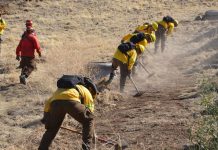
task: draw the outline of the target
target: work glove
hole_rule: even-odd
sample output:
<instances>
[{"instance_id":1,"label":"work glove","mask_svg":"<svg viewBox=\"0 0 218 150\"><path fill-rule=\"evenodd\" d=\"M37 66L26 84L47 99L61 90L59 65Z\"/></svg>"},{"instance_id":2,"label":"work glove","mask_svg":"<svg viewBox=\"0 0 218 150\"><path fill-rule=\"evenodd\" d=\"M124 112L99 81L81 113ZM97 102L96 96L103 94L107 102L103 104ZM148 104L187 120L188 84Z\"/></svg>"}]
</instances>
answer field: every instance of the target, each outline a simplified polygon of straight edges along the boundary
<instances>
[{"instance_id":1,"label":"work glove","mask_svg":"<svg viewBox=\"0 0 218 150\"><path fill-rule=\"evenodd\" d=\"M41 54L41 52L38 53L39 57L43 56Z\"/></svg>"},{"instance_id":2,"label":"work glove","mask_svg":"<svg viewBox=\"0 0 218 150\"><path fill-rule=\"evenodd\" d=\"M44 112L43 118L41 120L42 123L46 125L47 121L48 123L49 116L49 112Z\"/></svg>"},{"instance_id":3,"label":"work glove","mask_svg":"<svg viewBox=\"0 0 218 150\"><path fill-rule=\"evenodd\" d=\"M132 71L130 70L129 69L127 73L128 75L129 76L130 76Z\"/></svg>"},{"instance_id":4,"label":"work glove","mask_svg":"<svg viewBox=\"0 0 218 150\"><path fill-rule=\"evenodd\" d=\"M16 56L16 60L20 61L20 56Z\"/></svg>"}]
</instances>

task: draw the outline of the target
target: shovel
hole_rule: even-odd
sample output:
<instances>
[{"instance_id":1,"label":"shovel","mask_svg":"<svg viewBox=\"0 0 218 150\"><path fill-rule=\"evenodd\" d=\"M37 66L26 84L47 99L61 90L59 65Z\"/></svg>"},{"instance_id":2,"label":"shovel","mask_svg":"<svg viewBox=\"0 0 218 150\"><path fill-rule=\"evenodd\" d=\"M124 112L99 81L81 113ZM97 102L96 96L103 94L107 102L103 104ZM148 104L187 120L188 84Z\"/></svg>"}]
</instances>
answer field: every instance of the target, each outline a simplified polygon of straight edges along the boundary
<instances>
[{"instance_id":1,"label":"shovel","mask_svg":"<svg viewBox=\"0 0 218 150\"><path fill-rule=\"evenodd\" d=\"M139 97L145 93L145 91L139 91L135 83L130 75L128 76L130 80L134 86L137 92L133 97Z\"/></svg>"},{"instance_id":2,"label":"shovel","mask_svg":"<svg viewBox=\"0 0 218 150\"><path fill-rule=\"evenodd\" d=\"M109 140L95 136L97 137L94 138L103 143L105 143L111 145L113 145L115 149L116 150L123 150L128 147L127 143L122 141L121 142L117 142L112 140ZM74 133L82 135L82 133L76 130L70 129L62 126L59 128L64 129L70 131Z\"/></svg>"},{"instance_id":3,"label":"shovel","mask_svg":"<svg viewBox=\"0 0 218 150\"><path fill-rule=\"evenodd\" d=\"M148 78L152 77L155 73L150 73L140 61L139 62L139 63L148 74Z\"/></svg>"}]
</instances>

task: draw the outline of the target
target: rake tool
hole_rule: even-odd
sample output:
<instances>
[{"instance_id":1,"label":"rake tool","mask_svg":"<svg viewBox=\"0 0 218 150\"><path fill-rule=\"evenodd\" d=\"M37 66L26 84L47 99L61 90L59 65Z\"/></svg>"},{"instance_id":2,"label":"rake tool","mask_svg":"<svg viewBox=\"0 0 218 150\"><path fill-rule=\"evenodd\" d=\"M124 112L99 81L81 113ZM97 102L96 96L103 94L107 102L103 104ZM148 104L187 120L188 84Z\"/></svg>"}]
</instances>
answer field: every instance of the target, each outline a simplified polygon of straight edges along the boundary
<instances>
[{"instance_id":1,"label":"rake tool","mask_svg":"<svg viewBox=\"0 0 218 150\"><path fill-rule=\"evenodd\" d=\"M104 143L111 145L113 145L115 149L116 150L123 150L128 147L127 143L125 142L118 142L111 140L109 140L95 136L95 140L96 139L101 142ZM67 128L62 126L59 128L64 129L70 131L74 133L82 135L82 133L76 130Z\"/></svg>"},{"instance_id":2,"label":"rake tool","mask_svg":"<svg viewBox=\"0 0 218 150\"><path fill-rule=\"evenodd\" d=\"M128 146L127 142L124 141L118 142L111 140L109 140L95 136L95 140L96 139L101 142L103 143L107 143L106 144L114 146L115 150L123 150L128 147ZM23 124L23 128L28 128L32 126L35 126L40 124L41 126L42 122L41 124L41 119L37 119L33 121L24 125ZM67 128L62 126L59 128L70 131L74 133L82 135L82 133L76 130Z\"/></svg>"},{"instance_id":3,"label":"rake tool","mask_svg":"<svg viewBox=\"0 0 218 150\"><path fill-rule=\"evenodd\" d=\"M155 73L152 73L147 70L143 64L139 61L138 60L139 63L142 67L148 74L148 78L152 77Z\"/></svg>"},{"instance_id":4,"label":"rake tool","mask_svg":"<svg viewBox=\"0 0 218 150\"><path fill-rule=\"evenodd\" d=\"M139 91L139 90L136 85L134 81L130 75L128 76L130 80L134 86L137 92L133 97L139 97L145 93L145 91Z\"/></svg>"},{"instance_id":5,"label":"rake tool","mask_svg":"<svg viewBox=\"0 0 218 150\"><path fill-rule=\"evenodd\" d=\"M145 47L145 48L149 54L153 57L155 56L150 52L150 50L149 49Z\"/></svg>"}]
</instances>

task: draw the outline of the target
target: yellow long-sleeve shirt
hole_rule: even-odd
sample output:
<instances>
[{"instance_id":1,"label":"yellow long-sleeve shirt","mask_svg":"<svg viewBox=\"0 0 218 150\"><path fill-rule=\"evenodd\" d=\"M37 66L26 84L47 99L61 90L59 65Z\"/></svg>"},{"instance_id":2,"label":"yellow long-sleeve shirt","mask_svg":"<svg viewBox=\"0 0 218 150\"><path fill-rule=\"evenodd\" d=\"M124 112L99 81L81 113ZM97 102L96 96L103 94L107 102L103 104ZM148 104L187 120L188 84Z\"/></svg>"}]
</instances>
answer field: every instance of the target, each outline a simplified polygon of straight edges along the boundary
<instances>
[{"instance_id":1,"label":"yellow long-sleeve shirt","mask_svg":"<svg viewBox=\"0 0 218 150\"><path fill-rule=\"evenodd\" d=\"M145 48L148 44L147 40L145 39L143 40L138 43L136 43L136 46L139 45L143 46ZM142 50L142 52L143 52L143 51Z\"/></svg>"},{"instance_id":2,"label":"yellow long-sleeve shirt","mask_svg":"<svg viewBox=\"0 0 218 150\"><path fill-rule=\"evenodd\" d=\"M142 32L146 34L152 34L153 32L153 34L156 32L149 30L149 25L145 24L145 25L138 26L135 30L137 32Z\"/></svg>"},{"instance_id":3,"label":"yellow long-sleeve shirt","mask_svg":"<svg viewBox=\"0 0 218 150\"><path fill-rule=\"evenodd\" d=\"M162 20L163 21L158 21L157 23L161 25L167 30L167 34L171 34L173 32L174 28L174 24L172 23L168 23Z\"/></svg>"},{"instance_id":4,"label":"yellow long-sleeve shirt","mask_svg":"<svg viewBox=\"0 0 218 150\"><path fill-rule=\"evenodd\" d=\"M5 21L1 18L0 19L0 35L2 35L4 31L4 30L6 27L7 26Z\"/></svg>"},{"instance_id":5,"label":"yellow long-sleeve shirt","mask_svg":"<svg viewBox=\"0 0 218 150\"><path fill-rule=\"evenodd\" d=\"M131 70L135 62L137 57L137 53L135 49L134 49L127 51L127 55L123 53L118 49L117 49L113 57L116 59L117 59L125 64L127 64L128 68L128 70Z\"/></svg>"},{"instance_id":6,"label":"yellow long-sleeve shirt","mask_svg":"<svg viewBox=\"0 0 218 150\"><path fill-rule=\"evenodd\" d=\"M126 35L125 35L122 40L122 42L129 42L132 36L133 37L135 35L137 35L137 33L130 33ZM145 47L149 44L148 43L146 39L143 40L138 43L135 44L137 45L141 45Z\"/></svg>"},{"instance_id":7,"label":"yellow long-sleeve shirt","mask_svg":"<svg viewBox=\"0 0 218 150\"><path fill-rule=\"evenodd\" d=\"M76 85L77 89L78 87L79 92L75 89L74 88L66 89L58 88L53 94L45 103L44 112L49 112L50 110L50 105L53 101L60 100L68 100L77 101L81 103L80 97L80 93L83 98L84 104L84 105L89 108L93 113L94 111L94 102L93 98L91 94L87 88L81 85Z\"/></svg>"},{"instance_id":8,"label":"yellow long-sleeve shirt","mask_svg":"<svg viewBox=\"0 0 218 150\"><path fill-rule=\"evenodd\" d=\"M136 33L130 33L126 35L122 38L121 42L129 42L132 36L136 35Z\"/></svg>"},{"instance_id":9,"label":"yellow long-sleeve shirt","mask_svg":"<svg viewBox=\"0 0 218 150\"><path fill-rule=\"evenodd\" d=\"M148 25L146 23L145 25L141 25L137 27L136 27L135 31L140 32L146 32L148 29Z\"/></svg>"}]
</instances>

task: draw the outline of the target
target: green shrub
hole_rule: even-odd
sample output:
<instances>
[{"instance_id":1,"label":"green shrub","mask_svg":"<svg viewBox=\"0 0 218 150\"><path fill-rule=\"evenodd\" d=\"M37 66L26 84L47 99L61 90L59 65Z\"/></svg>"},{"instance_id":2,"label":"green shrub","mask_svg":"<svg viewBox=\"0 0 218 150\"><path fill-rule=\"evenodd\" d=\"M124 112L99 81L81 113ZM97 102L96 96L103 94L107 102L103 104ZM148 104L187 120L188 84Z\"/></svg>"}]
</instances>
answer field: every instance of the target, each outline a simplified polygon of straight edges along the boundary
<instances>
[{"instance_id":1,"label":"green shrub","mask_svg":"<svg viewBox=\"0 0 218 150\"><path fill-rule=\"evenodd\" d=\"M198 118L190 131L190 138L191 142L195 145L192 149L193 150L218 150L218 112L217 97L218 99L217 93L217 89L218 85L214 82L212 82L208 79L204 79L201 83L199 87L201 98L200 104L203 108L203 110L201 113L200 117Z\"/></svg>"}]
</instances>

